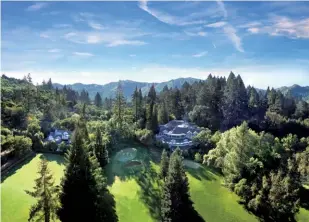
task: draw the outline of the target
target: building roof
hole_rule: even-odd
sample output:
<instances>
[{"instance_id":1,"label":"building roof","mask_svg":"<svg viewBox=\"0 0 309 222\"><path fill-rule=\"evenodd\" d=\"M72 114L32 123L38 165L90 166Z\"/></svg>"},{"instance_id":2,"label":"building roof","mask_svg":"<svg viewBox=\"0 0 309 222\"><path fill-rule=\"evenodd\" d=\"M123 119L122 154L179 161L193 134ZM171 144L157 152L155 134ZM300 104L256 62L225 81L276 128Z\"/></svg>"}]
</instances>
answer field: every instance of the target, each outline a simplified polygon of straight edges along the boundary
<instances>
[{"instance_id":1,"label":"building roof","mask_svg":"<svg viewBox=\"0 0 309 222\"><path fill-rule=\"evenodd\" d=\"M186 134L189 132L194 133L196 130L196 132L200 132L201 131L199 127L194 124L190 123L186 121L180 120L173 120L164 125L160 125L160 132L164 132L165 130L170 134L178 135L182 134Z\"/></svg>"}]
</instances>

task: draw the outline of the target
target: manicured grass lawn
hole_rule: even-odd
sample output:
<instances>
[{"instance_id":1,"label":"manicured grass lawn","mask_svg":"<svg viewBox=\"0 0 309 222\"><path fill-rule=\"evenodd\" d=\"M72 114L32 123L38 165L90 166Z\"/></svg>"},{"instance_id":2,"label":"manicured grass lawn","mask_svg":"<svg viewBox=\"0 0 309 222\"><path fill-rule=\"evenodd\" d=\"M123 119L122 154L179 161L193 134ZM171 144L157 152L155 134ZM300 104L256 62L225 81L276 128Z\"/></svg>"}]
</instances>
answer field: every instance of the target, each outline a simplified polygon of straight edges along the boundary
<instances>
[{"instance_id":1,"label":"manicured grass lawn","mask_svg":"<svg viewBox=\"0 0 309 222\"><path fill-rule=\"evenodd\" d=\"M236 194L232 193L226 188L221 185L221 177L211 172L208 168L202 167L198 169L188 169L187 172L188 177L190 186L190 191L191 197L194 203L195 208L203 218L206 222L218 222L222 221L237 222L248 222L259 221L256 217L248 212L237 202L239 199Z\"/></svg>"},{"instance_id":2,"label":"manicured grass lawn","mask_svg":"<svg viewBox=\"0 0 309 222\"><path fill-rule=\"evenodd\" d=\"M24 190L32 190L34 183L34 179L37 178L38 163L42 154L38 154L32 159L27 163L23 164L20 168L13 169L9 176L1 183L1 212L2 222L24 222L28 220L29 211L30 207L35 201L33 198L26 194ZM58 155L48 154L43 155L50 161L49 166L54 176L56 184L59 184L61 176L63 175L63 171L64 167L63 162L63 157Z\"/></svg>"},{"instance_id":3,"label":"manicured grass lawn","mask_svg":"<svg viewBox=\"0 0 309 222\"><path fill-rule=\"evenodd\" d=\"M116 202L116 209L118 216L120 222L145 222L158 221L158 217L160 210L160 190L161 182L158 178L157 174L159 169L158 162L161 154L156 150L151 150L131 145L138 150L135 160L142 162L141 166L128 167L116 159L115 154L111 157L111 161L106 170L108 178L108 182L111 193L113 194ZM190 185L190 193L196 210L205 221L210 222L239 222L243 221L250 222L259 220L247 211L237 202L239 197L221 185L221 177L207 168L202 167L198 169L187 169L187 173ZM41 154L40 154L14 171L5 179L1 185L1 194L2 202L1 209L3 222L22 222L27 221L30 207L35 201L23 191L26 189L32 189L34 184L34 180L37 176L38 164ZM59 183L64 170L63 159L61 156L48 154L45 157L50 160L49 166L53 173L57 183ZM296 217L298 222L305 222L309 221L309 211L301 207L300 212Z\"/></svg>"},{"instance_id":4,"label":"manicured grass lawn","mask_svg":"<svg viewBox=\"0 0 309 222\"><path fill-rule=\"evenodd\" d=\"M116 208L120 221L155 221L159 213L160 193L157 175L159 168L158 164L152 161L152 158L147 157L145 149L142 148L138 150L137 159L144 160L144 169L141 174L138 172L127 177L121 174L120 177L116 176L111 186L111 191L116 200ZM255 216L247 212L241 205L237 203L238 197L227 189L221 185L221 177L213 173L208 169L202 167L198 169L188 169L187 173L190 185L191 198L195 204L195 208L200 215L205 221L210 222L234 221L239 222L244 221L248 222L253 221L258 221ZM108 167L109 173L114 172L116 175L123 167L121 163L112 158L111 164ZM153 152L148 152L149 157L153 155ZM138 215L138 218L131 216Z\"/></svg>"}]
</instances>

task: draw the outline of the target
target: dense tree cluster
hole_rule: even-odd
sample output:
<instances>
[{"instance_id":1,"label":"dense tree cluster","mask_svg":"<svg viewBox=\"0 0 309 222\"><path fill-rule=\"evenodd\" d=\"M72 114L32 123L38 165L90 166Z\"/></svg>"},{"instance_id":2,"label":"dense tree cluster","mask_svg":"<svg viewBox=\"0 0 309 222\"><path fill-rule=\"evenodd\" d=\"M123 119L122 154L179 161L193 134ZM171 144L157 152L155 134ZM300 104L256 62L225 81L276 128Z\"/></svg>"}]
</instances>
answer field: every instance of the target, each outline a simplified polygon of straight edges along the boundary
<instances>
[{"instance_id":1,"label":"dense tree cluster","mask_svg":"<svg viewBox=\"0 0 309 222\"><path fill-rule=\"evenodd\" d=\"M300 203L300 190L303 182L309 181L309 106L307 102L293 97L290 91L283 93L272 88L265 91L250 86L246 87L241 77L231 72L227 79L210 75L206 80L190 84L186 82L179 88L169 88L165 86L162 91L157 92L154 84L147 93L136 87L131 98L125 98L122 87L119 81L114 98L101 98L102 92L97 92L92 102L88 92L84 89L79 93L66 86L61 89L54 88L51 79L39 85L33 85L30 73L22 80L1 76L1 150L16 158L37 150L67 150L65 174L61 181L58 201L61 206L56 206L53 197L48 201L49 194L54 188L46 162L42 161L34 192L28 192L39 201L31 208L30 217L34 219L45 215L45 221L52 219L56 208L58 218L62 221L118 221L114 201L108 189L104 170L109 161L109 156L118 144L137 140L147 147L155 144L154 135L158 132L159 124L164 124L173 119L186 119L202 127L202 131L192 139L196 145L189 157L218 169L224 176L225 185L237 194L248 209L267 221L272 220L276 221L293 218L294 214L298 212ZM193 205L189 193L189 187L183 164L184 153L177 149L170 154L167 150L162 151L160 177L162 179L161 216L162 221L188 221L192 220ZM44 142L44 138L55 128L75 131L71 145Z\"/></svg>"},{"instance_id":2,"label":"dense tree cluster","mask_svg":"<svg viewBox=\"0 0 309 222\"><path fill-rule=\"evenodd\" d=\"M305 138L298 140L297 136L291 134L281 139L264 132L257 133L249 128L245 121L242 125L233 128L223 133L220 139L216 144L215 149L210 150L208 154L204 156L204 162L209 165L214 166L221 170L224 176L226 185L242 198L248 209L269 220L277 221L289 218L292 219L299 209L299 190L302 186L301 181L301 173L306 172L307 168L304 158L306 151L304 151L305 147L309 145Z\"/></svg>"},{"instance_id":3,"label":"dense tree cluster","mask_svg":"<svg viewBox=\"0 0 309 222\"><path fill-rule=\"evenodd\" d=\"M163 186L162 190L161 213L162 221L171 222L189 221L192 215L193 203L190 198L188 180L183 166L181 150L178 148L172 153L168 165L166 157L167 158L165 153L162 154L161 169L161 176L165 177ZM168 167L168 171L166 171L166 167Z\"/></svg>"}]
</instances>

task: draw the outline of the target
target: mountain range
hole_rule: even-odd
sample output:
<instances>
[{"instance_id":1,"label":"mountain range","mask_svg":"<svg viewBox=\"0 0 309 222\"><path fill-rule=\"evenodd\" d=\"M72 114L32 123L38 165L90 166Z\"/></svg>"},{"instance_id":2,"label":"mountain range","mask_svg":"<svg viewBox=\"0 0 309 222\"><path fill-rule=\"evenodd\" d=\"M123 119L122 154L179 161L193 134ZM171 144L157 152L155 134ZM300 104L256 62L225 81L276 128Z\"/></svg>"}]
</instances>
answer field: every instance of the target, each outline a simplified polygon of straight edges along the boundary
<instances>
[{"instance_id":1,"label":"mountain range","mask_svg":"<svg viewBox=\"0 0 309 222\"><path fill-rule=\"evenodd\" d=\"M164 82L158 83L139 82L130 80L119 80L122 87L124 95L129 101L136 87L141 88L143 95L146 95L153 83L155 86L156 92L160 93L159 92L163 90L164 86L168 86L168 88L181 88L185 81L191 84L197 81L205 81L201 79L194 78L188 77L190 78L179 78ZM115 94L118 84L118 82L111 82L106 84L101 85L95 84L88 84L78 83L66 85L66 86L71 88L76 91L80 92L84 89L88 91L90 99L94 99L95 93L99 92L102 98L113 98ZM300 86L295 84L291 86L285 86L278 88L284 95L289 91L291 91L292 95L298 98L301 98L309 102L309 86ZM64 85L57 83L52 84L56 88L57 86L60 90Z\"/></svg>"},{"instance_id":2,"label":"mountain range","mask_svg":"<svg viewBox=\"0 0 309 222\"><path fill-rule=\"evenodd\" d=\"M128 80L120 80L120 84L121 84L124 95L129 101L136 87L141 88L143 95L146 95L153 84L155 85L156 92L159 92L163 90L164 86L166 86L169 88L180 88L186 82L191 84L197 81L202 81L201 79L191 78L179 78L168 81L159 83L155 83L139 82ZM103 85L93 84L86 84L78 83L66 85L66 86L71 88L76 91L81 92L84 88L89 94L90 99L94 99L96 93L99 92L102 98L113 98L115 94L118 84L118 82L112 82ZM52 84L56 88L57 86L60 90L64 85L56 83Z\"/></svg>"}]
</instances>

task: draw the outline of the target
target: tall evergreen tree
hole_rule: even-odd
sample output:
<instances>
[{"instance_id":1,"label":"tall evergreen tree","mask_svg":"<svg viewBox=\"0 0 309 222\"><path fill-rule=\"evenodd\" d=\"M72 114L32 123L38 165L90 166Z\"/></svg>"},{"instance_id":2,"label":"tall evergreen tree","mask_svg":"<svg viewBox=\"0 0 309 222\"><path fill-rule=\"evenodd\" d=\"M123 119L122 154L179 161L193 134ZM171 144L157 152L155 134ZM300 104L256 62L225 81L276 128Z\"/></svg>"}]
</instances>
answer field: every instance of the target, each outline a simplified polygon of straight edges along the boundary
<instances>
[{"instance_id":1,"label":"tall evergreen tree","mask_svg":"<svg viewBox=\"0 0 309 222\"><path fill-rule=\"evenodd\" d=\"M226 86L224 91L223 108L223 113L224 117L223 126L224 129L228 129L236 125L238 125L248 118L248 97L246 89L242 80L240 76L235 77L234 73L232 72L231 72L228 78Z\"/></svg>"},{"instance_id":2,"label":"tall evergreen tree","mask_svg":"<svg viewBox=\"0 0 309 222\"><path fill-rule=\"evenodd\" d=\"M142 112L142 98L141 89L139 89L138 91L137 86L132 96L133 112L134 117L134 121L136 122L141 118Z\"/></svg>"},{"instance_id":3,"label":"tall evergreen tree","mask_svg":"<svg viewBox=\"0 0 309 222\"><path fill-rule=\"evenodd\" d=\"M166 106L165 101L162 101L161 105L159 109L158 116L158 120L160 124L164 124L168 122L169 120L168 111Z\"/></svg>"},{"instance_id":4,"label":"tall evergreen tree","mask_svg":"<svg viewBox=\"0 0 309 222\"><path fill-rule=\"evenodd\" d=\"M169 160L168 155L166 150L164 149L161 156L160 169L160 176L164 181L166 177L168 172L169 164Z\"/></svg>"},{"instance_id":5,"label":"tall evergreen tree","mask_svg":"<svg viewBox=\"0 0 309 222\"><path fill-rule=\"evenodd\" d=\"M175 222L189 221L191 218L190 212L193 210L192 202L190 199L189 191L188 180L185 173L182 160L181 152L178 147L172 154L170 158L169 164L169 168L168 172L163 188L162 200L161 205L161 211L162 221Z\"/></svg>"},{"instance_id":6,"label":"tall evergreen tree","mask_svg":"<svg viewBox=\"0 0 309 222\"><path fill-rule=\"evenodd\" d=\"M102 99L99 93L100 92L97 92L94 99L94 103L97 107L101 107L102 105Z\"/></svg>"},{"instance_id":7,"label":"tall evergreen tree","mask_svg":"<svg viewBox=\"0 0 309 222\"><path fill-rule=\"evenodd\" d=\"M47 88L48 90L52 90L53 88L52 81L50 77L47 83Z\"/></svg>"},{"instance_id":8,"label":"tall evergreen tree","mask_svg":"<svg viewBox=\"0 0 309 222\"><path fill-rule=\"evenodd\" d=\"M176 118L177 119L182 119L182 118L184 114L184 110L181 98L180 90L177 87L174 91L171 103L172 103L172 111Z\"/></svg>"},{"instance_id":9,"label":"tall evergreen tree","mask_svg":"<svg viewBox=\"0 0 309 222\"><path fill-rule=\"evenodd\" d=\"M58 205L58 200L56 194L58 190L56 186L54 186L54 180L52 175L48 167L48 161L43 158L39 164L39 172L38 170L39 177L35 180L35 184L34 191L26 191L26 193L35 198L39 201L31 207L28 221L36 220L34 221L43 221L48 222L52 220L54 221L57 217L56 213Z\"/></svg>"},{"instance_id":10,"label":"tall evergreen tree","mask_svg":"<svg viewBox=\"0 0 309 222\"><path fill-rule=\"evenodd\" d=\"M114 107L113 112L115 120L120 128L121 127L122 127L123 120L124 116L125 108L125 104L126 104L122 89L120 82L119 81L116 93L116 97L114 103Z\"/></svg>"},{"instance_id":11,"label":"tall evergreen tree","mask_svg":"<svg viewBox=\"0 0 309 222\"><path fill-rule=\"evenodd\" d=\"M66 156L67 164L64 176L61 182L62 191L60 194L60 199L61 207L58 212L58 215L61 221L95 221L96 210L95 203L95 196L91 187L95 184L91 180L90 163L88 159L87 154L85 150L85 141L83 137L83 133L84 129L81 129L81 124L78 124L75 130L73 139L72 144L73 146L71 150L69 150Z\"/></svg>"},{"instance_id":12,"label":"tall evergreen tree","mask_svg":"<svg viewBox=\"0 0 309 222\"><path fill-rule=\"evenodd\" d=\"M148 94L147 99L147 123L146 125L148 130L156 131L157 129L158 124L157 121L157 113L154 113L156 108L155 109L156 99L156 93L154 85L152 85Z\"/></svg>"},{"instance_id":13,"label":"tall evergreen tree","mask_svg":"<svg viewBox=\"0 0 309 222\"><path fill-rule=\"evenodd\" d=\"M107 151L106 145L103 144L102 139L101 131L98 128L96 132L95 147L95 154L102 168L106 166L109 162L108 149Z\"/></svg>"}]
</instances>

